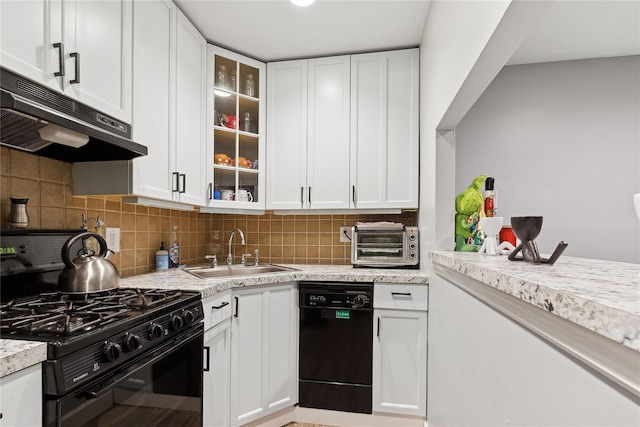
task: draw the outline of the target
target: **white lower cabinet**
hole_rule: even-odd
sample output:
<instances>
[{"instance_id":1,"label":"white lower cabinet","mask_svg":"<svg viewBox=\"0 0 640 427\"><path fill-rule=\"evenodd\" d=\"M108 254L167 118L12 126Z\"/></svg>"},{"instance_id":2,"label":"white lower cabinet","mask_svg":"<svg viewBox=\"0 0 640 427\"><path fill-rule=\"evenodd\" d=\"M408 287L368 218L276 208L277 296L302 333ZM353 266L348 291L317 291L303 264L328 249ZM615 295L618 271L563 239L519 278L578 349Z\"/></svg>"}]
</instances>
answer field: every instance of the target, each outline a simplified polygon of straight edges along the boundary
<instances>
[{"instance_id":1,"label":"white lower cabinet","mask_svg":"<svg viewBox=\"0 0 640 427\"><path fill-rule=\"evenodd\" d=\"M231 344L231 426L239 426L297 403L297 337L298 301L297 288L295 282L264 287L253 287L233 292L232 305Z\"/></svg>"},{"instance_id":2,"label":"white lower cabinet","mask_svg":"<svg viewBox=\"0 0 640 427\"><path fill-rule=\"evenodd\" d=\"M203 427L221 427L230 425L230 378L231 356L230 350L231 330L231 290L203 299L203 306L205 317L204 350L203 361Z\"/></svg>"},{"instance_id":3,"label":"white lower cabinet","mask_svg":"<svg viewBox=\"0 0 640 427\"><path fill-rule=\"evenodd\" d=\"M423 285L388 284L384 285L376 284L374 290L374 335L373 358L373 411L388 413L426 417L427 363L427 286Z\"/></svg>"},{"instance_id":4,"label":"white lower cabinet","mask_svg":"<svg viewBox=\"0 0 640 427\"><path fill-rule=\"evenodd\" d=\"M28 368L15 372L0 379L0 426L18 427L23 426L37 426L42 425L42 372L41 365L37 364Z\"/></svg>"}]
</instances>

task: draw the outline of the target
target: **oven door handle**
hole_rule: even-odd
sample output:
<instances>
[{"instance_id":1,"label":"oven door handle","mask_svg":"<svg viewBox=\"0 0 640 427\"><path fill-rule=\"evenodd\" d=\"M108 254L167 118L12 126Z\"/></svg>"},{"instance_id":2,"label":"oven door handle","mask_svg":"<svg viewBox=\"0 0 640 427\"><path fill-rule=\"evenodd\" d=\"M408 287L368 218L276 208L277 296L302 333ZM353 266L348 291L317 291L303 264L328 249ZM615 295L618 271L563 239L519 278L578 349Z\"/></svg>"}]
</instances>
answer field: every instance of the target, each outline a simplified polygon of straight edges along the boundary
<instances>
[{"instance_id":1,"label":"oven door handle","mask_svg":"<svg viewBox=\"0 0 640 427\"><path fill-rule=\"evenodd\" d=\"M200 326L177 336L163 344L158 348L117 374L112 376L101 383L85 391L85 397L88 399L96 399L107 393L114 387L136 372L152 364L166 356L178 350L185 345L203 335L203 325L198 325Z\"/></svg>"}]
</instances>

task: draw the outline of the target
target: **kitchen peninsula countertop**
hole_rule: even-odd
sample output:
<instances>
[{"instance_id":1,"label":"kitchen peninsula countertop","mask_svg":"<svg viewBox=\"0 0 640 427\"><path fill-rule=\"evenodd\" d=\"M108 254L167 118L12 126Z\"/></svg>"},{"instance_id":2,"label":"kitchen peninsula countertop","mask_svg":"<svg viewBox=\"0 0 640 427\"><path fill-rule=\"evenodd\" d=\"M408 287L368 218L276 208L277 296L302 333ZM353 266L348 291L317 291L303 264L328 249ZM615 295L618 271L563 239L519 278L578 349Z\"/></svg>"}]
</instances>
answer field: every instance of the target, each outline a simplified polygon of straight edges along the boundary
<instances>
[{"instance_id":1,"label":"kitchen peninsula countertop","mask_svg":"<svg viewBox=\"0 0 640 427\"><path fill-rule=\"evenodd\" d=\"M434 263L450 269L490 286L615 341L636 351L640 351L640 265L635 264L561 256L554 265L535 264L509 261L506 256L490 256L482 254L447 251L434 251L429 254Z\"/></svg>"},{"instance_id":2,"label":"kitchen peninsula countertop","mask_svg":"<svg viewBox=\"0 0 640 427\"><path fill-rule=\"evenodd\" d=\"M198 291L205 298L228 289L234 288L274 284L295 281L304 281L308 280L389 283L405 283L428 284L428 275L420 270L403 269L365 268L355 268L350 265L309 265L277 264L297 270L281 272L218 278L200 279L189 273L180 269L163 270L141 275L120 279L120 287L152 289L156 288ZM46 343L30 341L1 339L0 344L0 377L4 376L44 361L46 357Z\"/></svg>"}]
</instances>

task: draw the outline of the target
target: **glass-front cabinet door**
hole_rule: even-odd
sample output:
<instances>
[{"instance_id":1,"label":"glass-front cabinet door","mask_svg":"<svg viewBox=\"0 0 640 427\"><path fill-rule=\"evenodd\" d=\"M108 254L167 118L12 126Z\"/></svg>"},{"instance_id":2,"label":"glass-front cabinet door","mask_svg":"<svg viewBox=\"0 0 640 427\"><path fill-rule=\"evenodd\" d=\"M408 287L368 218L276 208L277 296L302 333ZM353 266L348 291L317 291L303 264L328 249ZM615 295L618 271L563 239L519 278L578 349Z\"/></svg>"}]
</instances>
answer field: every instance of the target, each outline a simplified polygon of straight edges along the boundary
<instances>
[{"instance_id":1,"label":"glass-front cabinet door","mask_svg":"<svg viewBox=\"0 0 640 427\"><path fill-rule=\"evenodd\" d=\"M209 191L207 207L200 210L206 212L220 212L230 210L265 211L265 144L264 139L266 120L265 112L266 84L266 64L215 46L208 45L208 148L207 154Z\"/></svg>"}]
</instances>

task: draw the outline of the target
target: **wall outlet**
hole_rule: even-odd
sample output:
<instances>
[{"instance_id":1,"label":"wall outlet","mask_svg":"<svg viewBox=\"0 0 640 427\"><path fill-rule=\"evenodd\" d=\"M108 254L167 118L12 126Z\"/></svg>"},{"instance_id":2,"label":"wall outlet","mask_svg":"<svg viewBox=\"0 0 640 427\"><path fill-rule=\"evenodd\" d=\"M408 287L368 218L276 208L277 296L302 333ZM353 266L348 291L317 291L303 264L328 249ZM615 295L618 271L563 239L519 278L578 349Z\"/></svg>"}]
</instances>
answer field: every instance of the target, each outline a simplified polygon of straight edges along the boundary
<instances>
[{"instance_id":1,"label":"wall outlet","mask_svg":"<svg viewBox=\"0 0 640 427\"><path fill-rule=\"evenodd\" d=\"M351 241L351 227L340 227L340 242L350 243Z\"/></svg>"},{"instance_id":2,"label":"wall outlet","mask_svg":"<svg viewBox=\"0 0 640 427\"><path fill-rule=\"evenodd\" d=\"M120 251L120 228L106 227L106 240L108 249L116 253Z\"/></svg>"}]
</instances>

